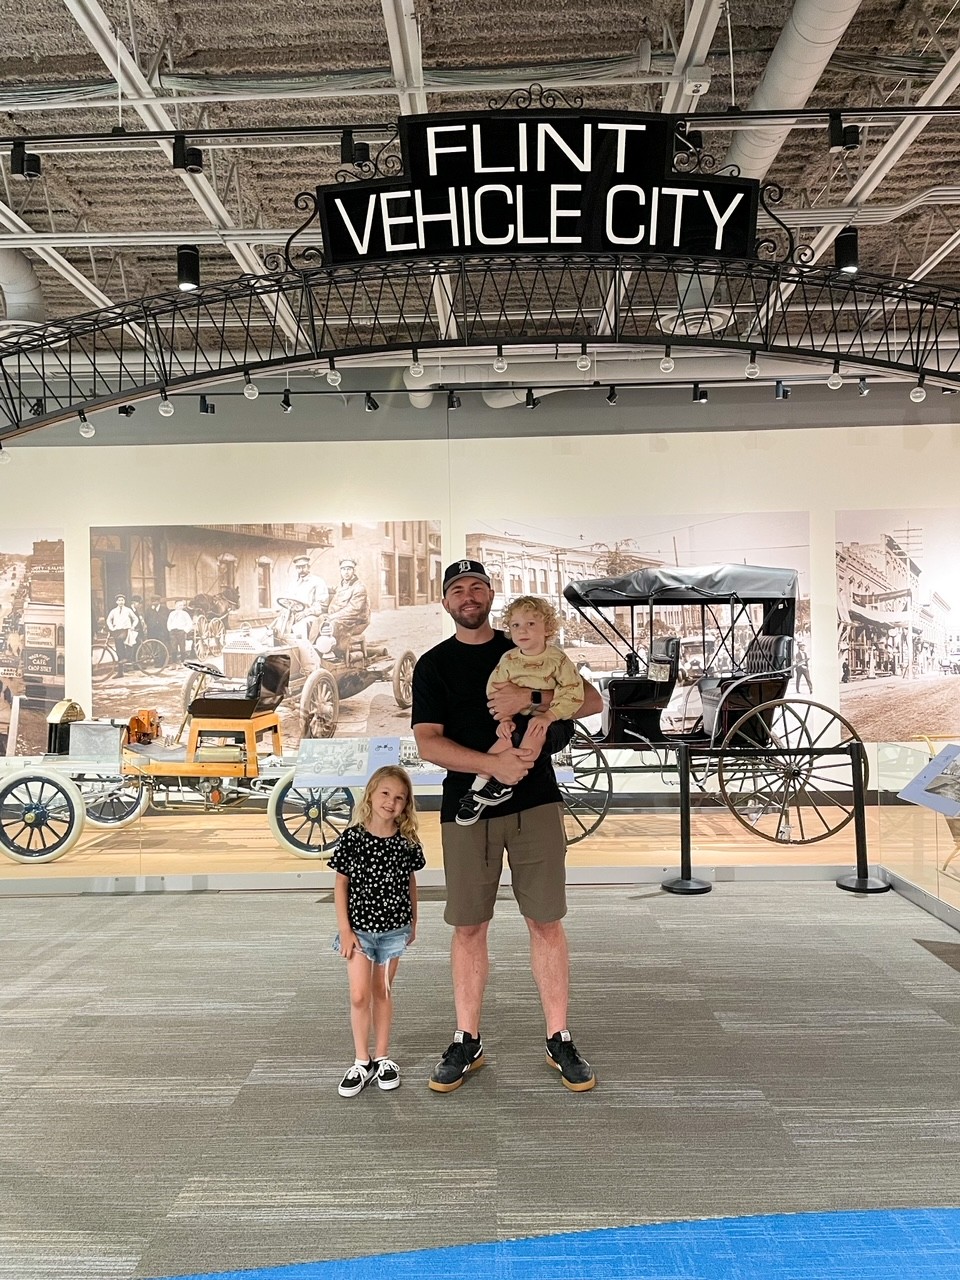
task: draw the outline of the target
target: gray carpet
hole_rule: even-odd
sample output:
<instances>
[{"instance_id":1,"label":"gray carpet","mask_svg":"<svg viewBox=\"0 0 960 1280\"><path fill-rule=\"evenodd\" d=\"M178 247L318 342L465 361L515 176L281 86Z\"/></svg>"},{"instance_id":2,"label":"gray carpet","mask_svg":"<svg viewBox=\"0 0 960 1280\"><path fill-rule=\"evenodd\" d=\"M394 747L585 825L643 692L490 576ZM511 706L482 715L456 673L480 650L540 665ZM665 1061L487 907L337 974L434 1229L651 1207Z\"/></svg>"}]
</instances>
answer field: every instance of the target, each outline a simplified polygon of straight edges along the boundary
<instances>
[{"instance_id":1,"label":"gray carpet","mask_svg":"<svg viewBox=\"0 0 960 1280\"><path fill-rule=\"evenodd\" d=\"M445 927L438 901L423 902L421 940L400 967L394 1052L405 1073L401 1090L340 1100L335 1086L352 1056L342 964L329 950L335 912L316 892L0 900L0 1277L21 1280L112 1280L244 1267L661 1220L785 1211L957 1205L960 1193L960 936L893 894L858 899L827 884L724 884L707 896L683 900L649 888L574 890L568 923L575 979L570 1026L601 1081L593 1094L571 1095L543 1062L539 1007L527 964L525 931L508 896L498 906L484 1033L489 1065L448 1097L428 1092L425 1077L453 1030Z\"/></svg>"}]
</instances>

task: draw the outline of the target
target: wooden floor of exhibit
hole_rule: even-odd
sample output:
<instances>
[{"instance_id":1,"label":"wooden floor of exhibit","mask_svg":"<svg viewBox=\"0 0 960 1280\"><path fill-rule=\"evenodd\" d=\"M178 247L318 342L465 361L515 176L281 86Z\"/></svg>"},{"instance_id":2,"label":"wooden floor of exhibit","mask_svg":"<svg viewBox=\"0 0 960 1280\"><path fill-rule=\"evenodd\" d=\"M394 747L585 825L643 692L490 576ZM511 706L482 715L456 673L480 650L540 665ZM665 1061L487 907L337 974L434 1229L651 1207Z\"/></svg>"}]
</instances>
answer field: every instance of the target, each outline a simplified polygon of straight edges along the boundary
<instances>
[{"instance_id":1,"label":"wooden floor of exhibit","mask_svg":"<svg viewBox=\"0 0 960 1280\"><path fill-rule=\"evenodd\" d=\"M282 874L322 869L323 863L298 858L282 849L274 839L264 812L239 810L231 812L148 813L139 823L118 832L87 828L76 846L59 860L33 867L0 858L0 880L19 881L29 878L244 874ZM945 873L941 868L956 846L942 817L910 805L867 809L869 863L882 865L960 908L960 855ZM693 867L830 867L855 865L854 825L821 843L785 846L751 836L725 809L716 809L694 814L692 824ZM674 811L608 815L596 835L570 846L567 866L577 869L677 868L679 864L679 816ZM442 867L438 813L420 815L428 870Z\"/></svg>"}]
</instances>

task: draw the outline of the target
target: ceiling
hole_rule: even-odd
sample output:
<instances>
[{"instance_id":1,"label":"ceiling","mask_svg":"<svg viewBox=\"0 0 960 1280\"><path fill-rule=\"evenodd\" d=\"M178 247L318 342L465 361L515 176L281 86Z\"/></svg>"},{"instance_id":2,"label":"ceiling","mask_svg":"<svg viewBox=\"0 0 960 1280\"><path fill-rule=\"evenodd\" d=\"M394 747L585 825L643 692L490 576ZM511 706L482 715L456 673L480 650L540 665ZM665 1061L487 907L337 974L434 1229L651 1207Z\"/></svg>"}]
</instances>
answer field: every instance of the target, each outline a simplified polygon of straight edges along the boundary
<instances>
[{"instance_id":1,"label":"ceiling","mask_svg":"<svg viewBox=\"0 0 960 1280\"><path fill-rule=\"evenodd\" d=\"M193 177L171 168L169 141L27 144L43 161L36 182L12 176L9 148L0 155L0 295L10 320L62 319L122 301L176 290L176 244L199 243L204 284L262 270L264 255L279 247L301 219L292 203L298 192L335 179L343 126L368 126L369 136L402 113L486 108L491 98L535 81L580 93L587 108L678 112L705 117L704 146L720 164L733 159L745 174L782 185L784 218L824 263L832 262L834 236L848 222L858 226L862 269L960 289L960 153L958 118L889 114L890 108L960 105L960 2L909 0L669 0L525 0L343 0L215 4L184 0L1 0L0 105L6 137L110 132L115 126L155 132L330 125L330 133L310 137L222 138L203 143L204 174ZM775 128L736 116L759 108L860 110L860 146L854 151L830 152L824 119Z\"/></svg>"}]
</instances>

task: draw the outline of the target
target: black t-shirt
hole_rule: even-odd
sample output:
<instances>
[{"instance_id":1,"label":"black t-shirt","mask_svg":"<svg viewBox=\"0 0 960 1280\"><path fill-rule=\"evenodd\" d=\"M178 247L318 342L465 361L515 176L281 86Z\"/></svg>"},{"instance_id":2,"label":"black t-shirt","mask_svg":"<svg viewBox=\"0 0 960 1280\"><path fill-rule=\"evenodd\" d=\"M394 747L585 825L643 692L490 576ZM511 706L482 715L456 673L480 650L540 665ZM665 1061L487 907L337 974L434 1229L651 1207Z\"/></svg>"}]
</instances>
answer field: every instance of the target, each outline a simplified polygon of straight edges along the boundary
<instances>
[{"instance_id":1,"label":"black t-shirt","mask_svg":"<svg viewBox=\"0 0 960 1280\"><path fill-rule=\"evenodd\" d=\"M351 927L373 933L381 933L405 927L413 921L409 876L425 866L422 848L397 833L388 837L377 837L361 826L353 826L344 831L328 864L331 869L349 877L348 900L348 914Z\"/></svg>"},{"instance_id":2,"label":"black t-shirt","mask_svg":"<svg viewBox=\"0 0 960 1280\"><path fill-rule=\"evenodd\" d=\"M431 723L443 725L444 735L460 745L484 753L495 743L497 726L487 707L486 684L504 653L513 647L505 633L497 631L490 642L469 645L452 636L421 656L414 669L412 724ZM490 811L489 817L519 812L561 800L549 753L543 750L528 774L516 786L511 797ZM469 789L476 774L448 771L443 786L441 822L454 822L460 800Z\"/></svg>"}]
</instances>

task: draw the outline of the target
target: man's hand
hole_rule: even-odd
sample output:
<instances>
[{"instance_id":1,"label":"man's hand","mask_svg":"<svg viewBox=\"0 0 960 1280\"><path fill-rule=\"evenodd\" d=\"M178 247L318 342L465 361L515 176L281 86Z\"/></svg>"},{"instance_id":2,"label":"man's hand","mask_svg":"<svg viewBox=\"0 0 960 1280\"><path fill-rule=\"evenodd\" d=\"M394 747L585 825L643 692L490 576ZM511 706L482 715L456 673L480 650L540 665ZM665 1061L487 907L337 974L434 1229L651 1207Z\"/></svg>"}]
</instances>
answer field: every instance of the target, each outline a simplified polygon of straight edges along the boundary
<instances>
[{"instance_id":1,"label":"man's hand","mask_svg":"<svg viewBox=\"0 0 960 1280\"><path fill-rule=\"evenodd\" d=\"M493 691L488 698L487 705L493 717L499 721L512 718L516 715L525 711L529 708L531 700L530 691L510 682L504 682L493 685Z\"/></svg>"},{"instance_id":2,"label":"man's hand","mask_svg":"<svg viewBox=\"0 0 960 1280\"><path fill-rule=\"evenodd\" d=\"M491 775L499 781L509 786L516 786L529 771L534 759L534 753L524 749L511 748L506 751L488 757L489 762L488 769Z\"/></svg>"}]
</instances>

